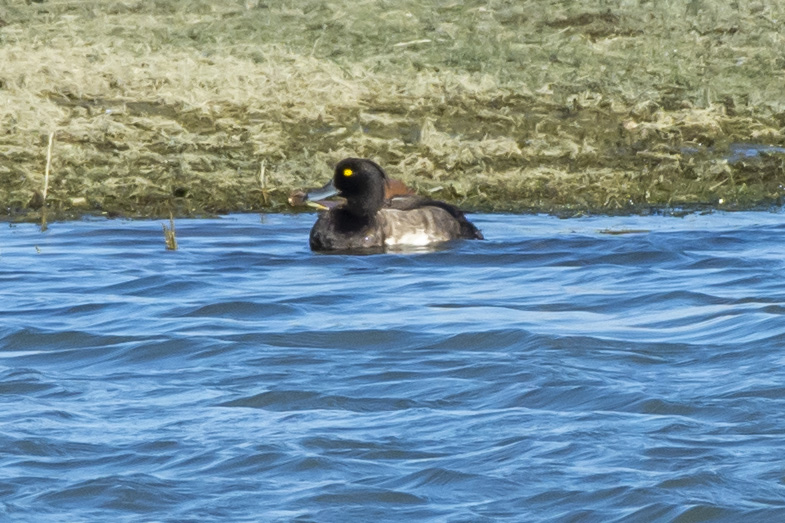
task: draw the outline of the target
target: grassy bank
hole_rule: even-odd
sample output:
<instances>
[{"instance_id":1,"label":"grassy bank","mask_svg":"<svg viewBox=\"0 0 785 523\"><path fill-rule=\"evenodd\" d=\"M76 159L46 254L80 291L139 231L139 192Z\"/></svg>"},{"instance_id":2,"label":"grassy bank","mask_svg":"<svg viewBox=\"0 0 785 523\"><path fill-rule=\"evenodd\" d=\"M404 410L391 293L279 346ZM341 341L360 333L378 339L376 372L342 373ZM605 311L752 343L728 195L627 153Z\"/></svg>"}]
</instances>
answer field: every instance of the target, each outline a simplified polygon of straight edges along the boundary
<instances>
[{"instance_id":1,"label":"grassy bank","mask_svg":"<svg viewBox=\"0 0 785 523\"><path fill-rule=\"evenodd\" d=\"M51 216L72 216L92 212L129 216L157 216L286 209L286 197L293 188L321 185L330 175L332 165L344 156L372 157L413 187L476 210L581 210L616 212L651 206L705 204L737 208L781 202L785 191L785 155L777 148L736 160L730 149L736 142L785 147L785 6L782 2L683 0L490 0L461 2L450 0L248 0L244 1L170 0L49 0L0 3L0 211L7 216L29 218L40 212L49 133L55 133L46 203Z\"/></svg>"}]
</instances>

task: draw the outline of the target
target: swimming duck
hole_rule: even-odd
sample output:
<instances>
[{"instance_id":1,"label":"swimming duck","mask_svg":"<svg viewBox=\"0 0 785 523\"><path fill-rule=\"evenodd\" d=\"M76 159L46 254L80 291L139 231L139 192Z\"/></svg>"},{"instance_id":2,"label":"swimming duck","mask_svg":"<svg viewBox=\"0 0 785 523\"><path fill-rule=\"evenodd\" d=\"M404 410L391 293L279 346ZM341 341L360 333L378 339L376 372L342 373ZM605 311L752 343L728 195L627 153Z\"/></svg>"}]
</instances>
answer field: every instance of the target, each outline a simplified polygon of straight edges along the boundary
<instances>
[{"instance_id":1,"label":"swimming duck","mask_svg":"<svg viewBox=\"0 0 785 523\"><path fill-rule=\"evenodd\" d=\"M464 215L456 206L411 194L410 191L391 186L384 170L376 163L368 159L348 158L337 163L332 181L322 188L306 194L305 199L312 202L338 194L345 199L345 203L321 213L310 233L310 246L313 251L383 251L386 247L403 246L423 246L458 239L483 239L483 235ZM392 192L392 198L385 192Z\"/></svg>"}]
</instances>

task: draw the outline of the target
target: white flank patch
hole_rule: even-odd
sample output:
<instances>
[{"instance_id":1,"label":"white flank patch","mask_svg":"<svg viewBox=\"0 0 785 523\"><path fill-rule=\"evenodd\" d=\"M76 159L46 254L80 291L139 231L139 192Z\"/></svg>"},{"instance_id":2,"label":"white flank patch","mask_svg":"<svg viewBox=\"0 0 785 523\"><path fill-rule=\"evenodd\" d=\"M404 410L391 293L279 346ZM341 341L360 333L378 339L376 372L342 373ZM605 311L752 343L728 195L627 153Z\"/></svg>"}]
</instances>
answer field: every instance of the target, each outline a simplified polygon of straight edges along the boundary
<instances>
[{"instance_id":1,"label":"white flank patch","mask_svg":"<svg viewBox=\"0 0 785 523\"><path fill-rule=\"evenodd\" d=\"M403 234L398 237L389 237L385 239L385 244L389 246L400 245L425 246L434 242L434 238L430 235L421 231L420 232L408 233Z\"/></svg>"}]
</instances>

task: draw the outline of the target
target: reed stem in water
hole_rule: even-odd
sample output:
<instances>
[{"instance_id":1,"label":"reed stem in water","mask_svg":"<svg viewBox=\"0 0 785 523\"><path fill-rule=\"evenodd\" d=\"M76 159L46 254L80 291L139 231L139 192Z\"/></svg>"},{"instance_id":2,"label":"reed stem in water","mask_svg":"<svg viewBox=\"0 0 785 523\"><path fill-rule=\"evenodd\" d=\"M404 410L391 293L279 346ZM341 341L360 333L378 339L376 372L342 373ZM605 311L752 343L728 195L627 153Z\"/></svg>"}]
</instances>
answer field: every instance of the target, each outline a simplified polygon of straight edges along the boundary
<instances>
[{"instance_id":1,"label":"reed stem in water","mask_svg":"<svg viewBox=\"0 0 785 523\"><path fill-rule=\"evenodd\" d=\"M174 219L172 213L170 213L170 226L168 227L164 224L162 224L163 231L167 250L177 250L178 246L176 238L176 235Z\"/></svg>"}]
</instances>

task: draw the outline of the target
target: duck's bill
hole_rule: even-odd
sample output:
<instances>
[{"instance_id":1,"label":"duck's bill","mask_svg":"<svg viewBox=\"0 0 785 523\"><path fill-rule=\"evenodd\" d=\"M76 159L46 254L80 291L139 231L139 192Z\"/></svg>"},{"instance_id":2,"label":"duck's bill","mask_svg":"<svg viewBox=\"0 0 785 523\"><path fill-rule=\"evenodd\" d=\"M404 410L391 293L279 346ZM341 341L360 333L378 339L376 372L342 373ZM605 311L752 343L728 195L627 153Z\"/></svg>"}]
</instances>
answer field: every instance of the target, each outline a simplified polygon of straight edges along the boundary
<instances>
[{"instance_id":1,"label":"duck's bill","mask_svg":"<svg viewBox=\"0 0 785 523\"><path fill-rule=\"evenodd\" d=\"M321 210L327 210L337 205L333 202L321 201L338 194L338 190L334 186L332 181L331 181L321 188L312 190L306 193L304 197L304 203L309 206Z\"/></svg>"},{"instance_id":2,"label":"duck's bill","mask_svg":"<svg viewBox=\"0 0 785 523\"><path fill-rule=\"evenodd\" d=\"M317 209L318 210L328 210L338 204L340 202L326 201L308 201L306 192L299 190L295 190L290 195L288 199L289 205L293 207L301 207L305 206Z\"/></svg>"},{"instance_id":3,"label":"duck's bill","mask_svg":"<svg viewBox=\"0 0 785 523\"><path fill-rule=\"evenodd\" d=\"M333 184L332 180L321 188L312 190L306 193L305 200L309 202L314 202L332 197L338 193L338 191Z\"/></svg>"},{"instance_id":4,"label":"duck's bill","mask_svg":"<svg viewBox=\"0 0 785 523\"><path fill-rule=\"evenodd\" d=\"M306 206L314 208L318 210L329 210L331 207L328 202L311 201L307 201L305 202Z\"/></svg>"}]
</instances>

